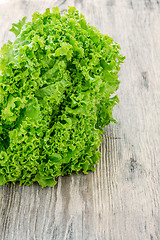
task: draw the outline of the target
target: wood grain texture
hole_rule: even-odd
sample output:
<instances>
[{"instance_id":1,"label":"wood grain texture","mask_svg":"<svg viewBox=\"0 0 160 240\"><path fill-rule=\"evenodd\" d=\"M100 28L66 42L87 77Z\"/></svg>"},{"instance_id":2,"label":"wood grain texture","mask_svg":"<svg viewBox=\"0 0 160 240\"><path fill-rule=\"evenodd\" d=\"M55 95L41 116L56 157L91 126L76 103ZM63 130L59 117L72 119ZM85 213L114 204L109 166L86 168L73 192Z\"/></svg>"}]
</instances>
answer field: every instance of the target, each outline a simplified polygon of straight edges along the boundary
<instances>
[{"instance_id":1,"label":"wood grain texture","mask_svg":"<svg viewBox=\"0 0 160 240\"><path fill-rule=\"evenodd\" d=\"M115 109L114 114L119 123L106 127L101 148L102 156L95 172L87 175L76 175L59 178L58 183L54 188L46 188L42 190L37 184L29 187L25 186L20 187L11 184L0 187L0 240L7 240L113 240L160 240L160 115L160 32L159 28L160 22L160 0L154 0L59 0L55 1L51 0L3 0L0 4L0 45L13 37L8 31L12 22L16 22L26 14L31 19L31 14L37 10L42 12L48 7L59 6L62 11L66 9L68 5L76 6L86 17L88 21L102 32L111 36L121 45L123 54L127 57L120 72L121 83L118 92L120 103Z\"/></svg>"}]
</instances>

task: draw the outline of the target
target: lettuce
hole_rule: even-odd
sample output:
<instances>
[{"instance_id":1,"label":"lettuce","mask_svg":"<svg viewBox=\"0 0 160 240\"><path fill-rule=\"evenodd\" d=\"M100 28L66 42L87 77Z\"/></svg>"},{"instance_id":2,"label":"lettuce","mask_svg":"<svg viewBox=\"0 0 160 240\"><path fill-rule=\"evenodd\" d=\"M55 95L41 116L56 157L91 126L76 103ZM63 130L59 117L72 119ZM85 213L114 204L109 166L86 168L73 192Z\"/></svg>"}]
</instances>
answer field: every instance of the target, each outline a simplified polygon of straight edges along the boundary
<instances>
[{"instance_id":1,"label":"lettuce","mask_svg":"<svg viewBox=\"0 0 160 240\"><path fill-rule=\"evenodd\" d=\"M91 170L95 170L94 166L100 158L100 153L97 149L102 141L103 128L111 122L115 122L112 116L113 107L118 103L118 97L113 95L119 86L118 73L120 69L120 64L124 61L124 57L119 53L120 47L111 37L101 34L95 27L91 26L86 22L85 17L81 14L73 7L69 7L67 12L62 15L57 7L52 9L52 13L48 8L43 15L36 11L32 17L32 21L26 23L26 17L12 26L11 31L17 36L14 42L9 41L1 48L0 55L0 185L10 182L28 185L38 182L43 187L56 185L57 177L79 172L80 171L86 174Z\"/></svg>"}]
</instances>

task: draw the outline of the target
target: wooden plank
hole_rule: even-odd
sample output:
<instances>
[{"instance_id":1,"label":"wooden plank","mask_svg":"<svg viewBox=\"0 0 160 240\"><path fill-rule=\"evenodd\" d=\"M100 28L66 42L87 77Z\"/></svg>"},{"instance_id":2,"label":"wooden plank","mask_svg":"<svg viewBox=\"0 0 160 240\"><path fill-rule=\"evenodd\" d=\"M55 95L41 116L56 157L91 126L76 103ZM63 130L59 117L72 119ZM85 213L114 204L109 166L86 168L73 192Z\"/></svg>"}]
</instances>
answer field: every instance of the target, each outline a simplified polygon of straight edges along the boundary
<instances>
[{"instance_id":1,"label":"wooden plank","mask_svg":"<svg viewBox=\"0 0 160 240\"><path fill-rule=\"evenodd\" d=\"M64 239L113 240L143 240L160 240L160 128L159 124L160 116L160 45L159 37L160 11L160 2L156 0L98 0L53 1L23 0L15 1L9 0L0 4L0 41L1 45L8 39L12 39L12 34L7 32L12 22L16 22L25 15L30 16L36 10L43 12L45 8L59 5L62 11L69 5L75 5L86 17L91 24L96 26L103 32L111 36L121 45L123 54L127 56L120 73L121 84L118 93L121 103L115 108L114 115L119 122L117 125L113 124L106 128L101 147L102 156L95 172L83 175L59 178L58 184L53 188L46 188L42 190L37 184L29 187L25 186L9 185L0 187L0 240L41 239L48 240L53 239L60 240Z\"/></svg>"}]
</instances>

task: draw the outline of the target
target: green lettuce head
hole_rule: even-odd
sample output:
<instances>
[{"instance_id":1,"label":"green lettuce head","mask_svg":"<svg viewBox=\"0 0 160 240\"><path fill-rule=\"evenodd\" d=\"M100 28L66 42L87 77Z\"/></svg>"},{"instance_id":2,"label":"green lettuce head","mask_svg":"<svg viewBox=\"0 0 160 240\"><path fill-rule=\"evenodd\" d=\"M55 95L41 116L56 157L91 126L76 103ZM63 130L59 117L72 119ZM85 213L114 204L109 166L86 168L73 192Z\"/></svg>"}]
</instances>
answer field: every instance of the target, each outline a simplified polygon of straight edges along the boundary
<instances>
[{"instance_id":1,"label":"green lettuce head","mask_svg":"<svg viewBox=\"0 0 160 240\"><path fill-rule=\"evenodd\" d=\"M97 149L102 141L103 128L112 121L115 121L112 116L112 109L118 102L118 97L113 95L119 86L118 73L120 69L120 64L124 61L124 57L119 53L120 47L109 36L101 34L95 27L89 25L82 14L79 14L77 10L73 7L69 7L67 12L62 15L57 7L52 9L52 13L48 8L44 14L37 12L33 13L32 21L25 23L26 18L13 25L11 31L17 36L14 42L9 42L2 47L0 54L0 185L10 182L14 183L18 181L20 185L30 185L37 181L43 187L56 185L56 177L81 171L86 174L90 170L94 170L94 166L100 158L100 153Z\"/></svg>"}]
</instances>

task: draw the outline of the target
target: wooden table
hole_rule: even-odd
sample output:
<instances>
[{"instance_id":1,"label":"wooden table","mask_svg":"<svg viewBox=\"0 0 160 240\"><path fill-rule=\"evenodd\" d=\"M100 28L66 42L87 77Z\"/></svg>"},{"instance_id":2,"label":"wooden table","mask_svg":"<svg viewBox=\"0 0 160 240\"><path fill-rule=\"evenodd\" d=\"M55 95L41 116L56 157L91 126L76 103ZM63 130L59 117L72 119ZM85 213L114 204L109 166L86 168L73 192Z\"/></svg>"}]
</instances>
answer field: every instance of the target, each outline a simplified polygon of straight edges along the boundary
<instances>
[{"instance_id":1,"label":"wooden table","mask_svg":"<svg viewBox=\"0 0 160 240\"><path fill-rule=\"evenodd\" d=\"M113 37L122 46L122 53L127 56L119 75L121 82L118 94L120 101L119 105L115 107L114 117L118 120L118 124L112 124L106 127L101 148L102 156L95 172L87 175L76 175L59 178L58 183L55 187L42 189L36 183L32 186L5 185L0 187L0 240L68 240L160 240L160 234L160 0L154 0L42 0L0 0L0 45L13 37L12 33L7 32L12 22L16 22L21 18L26 15L31 19L32 12L37 11L43 12L48 7L59 6L61 10L66 10L68 5L76 6L86 17L87 21L96 26L100 31Z\"/></svg>"}]
</instances>

